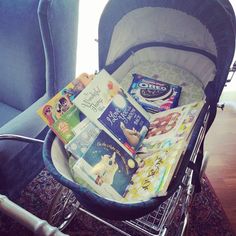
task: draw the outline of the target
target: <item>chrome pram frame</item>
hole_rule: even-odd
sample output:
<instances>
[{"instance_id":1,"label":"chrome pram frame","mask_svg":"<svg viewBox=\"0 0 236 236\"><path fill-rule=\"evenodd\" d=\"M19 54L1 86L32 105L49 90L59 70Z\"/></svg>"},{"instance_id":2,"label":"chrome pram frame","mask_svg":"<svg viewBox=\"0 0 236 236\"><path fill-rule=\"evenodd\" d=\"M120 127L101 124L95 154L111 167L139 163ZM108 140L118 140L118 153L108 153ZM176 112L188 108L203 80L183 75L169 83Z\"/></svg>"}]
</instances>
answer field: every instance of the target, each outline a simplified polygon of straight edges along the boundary
<instances>
[{"instance_id":1,"label":"chrome pram frame","mask_svg":"<svg viewBox=\"0 0 236 236\"><path fill-rule=\"evenodd\" d=\"M131 235L123 230L123 229L91 213L81 206L71 190L63 186L60 186L51 203L47 221L39 219L39 218L28 212L9 200L6 196L0 194L0 211L9 216L23 225L37 235L55 236L66 235L60 232L66 228L74 217L77 211L80 211L92 217L102 223L110 227L116 231L124 235ZM179 217L180 221L177 223L179 227L175 235L183 235L186 229L189 216L189 208L194 195L195 185L193 182L194 173L194 169L190 167L187 167L181 184L175 193L152 212L140 218L133 220L126 220L121 222L125 224L145 235L159 235L163 236L167 234L169 228L173 222L176 211L178 208ZM192 164L191 166L195 164L199 155L203 155L200 151L200 148L206 133L208 120L210 112L208 111L205 115L204 121L197 138L190 160ZM36 142L43 144L44 140L35 139L23 136L11 134L0 134L0 140L6 139L32 143ZM208 155L204 155L204 159L206 159Z\"/></svg>"}]
</instances>

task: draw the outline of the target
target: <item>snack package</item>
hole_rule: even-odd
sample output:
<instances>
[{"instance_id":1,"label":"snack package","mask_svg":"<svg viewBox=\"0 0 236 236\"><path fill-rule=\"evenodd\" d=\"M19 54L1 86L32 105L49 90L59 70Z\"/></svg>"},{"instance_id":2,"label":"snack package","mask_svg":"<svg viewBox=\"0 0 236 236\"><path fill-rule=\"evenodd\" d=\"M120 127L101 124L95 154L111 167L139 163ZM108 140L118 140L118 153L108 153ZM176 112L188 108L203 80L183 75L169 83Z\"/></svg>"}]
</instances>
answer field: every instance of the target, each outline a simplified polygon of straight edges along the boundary
<instances>
[{"instance_id":1,"label":"snack package","mask_svg":"<svg viewBox=\"0 0 236 236\"><path fill-rule=\"evenodd\" d=\"M178 106L178 103L181 92L181 87L177 85L172 84L162 81L155 79L154 79L137 74L133 74L133 80L131 85L128 91L143 108L147 111L151 113L156 113L173 108Z\"/></svg>"}]
</instances>

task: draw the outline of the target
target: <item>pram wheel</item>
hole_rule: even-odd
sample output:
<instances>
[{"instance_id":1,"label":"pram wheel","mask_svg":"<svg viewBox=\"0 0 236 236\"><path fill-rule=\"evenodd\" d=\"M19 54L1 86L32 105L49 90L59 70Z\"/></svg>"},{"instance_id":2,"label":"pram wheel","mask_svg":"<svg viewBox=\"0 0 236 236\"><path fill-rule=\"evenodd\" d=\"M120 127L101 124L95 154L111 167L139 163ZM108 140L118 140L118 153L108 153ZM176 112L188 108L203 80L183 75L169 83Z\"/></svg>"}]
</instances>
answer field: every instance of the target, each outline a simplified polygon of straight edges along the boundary
<instances>
[{"instance_id":1,"label":"pram wheel","mask_svg":"<svg viewBox=\"0 0 236 236\"><path fill-rule=\"evenodd\" d=\"M76 214L78 208L80 204L79 203L71 190L63 186L60 186L52 201L52 203L50 207L47 220L49 224L50 224L56 227L60 230L62 230L66 228L73 219Z\"/></svg>"}]
</instances>

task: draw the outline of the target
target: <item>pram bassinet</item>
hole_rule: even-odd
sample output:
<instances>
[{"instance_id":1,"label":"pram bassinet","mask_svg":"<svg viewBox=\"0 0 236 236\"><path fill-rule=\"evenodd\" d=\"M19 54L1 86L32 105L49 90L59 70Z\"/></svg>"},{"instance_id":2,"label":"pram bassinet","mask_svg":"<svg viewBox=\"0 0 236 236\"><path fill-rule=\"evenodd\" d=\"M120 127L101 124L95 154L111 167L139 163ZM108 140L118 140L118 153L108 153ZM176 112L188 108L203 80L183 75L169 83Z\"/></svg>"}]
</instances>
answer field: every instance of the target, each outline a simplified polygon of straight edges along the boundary
<instances>
[{"instance_id":1,"label":"pram bassinet","mask_svg":"<svg viewBox=\"0 0 236 236\"><path fill-rule=\"evenodd\" d=\"M104 198L77 184L70 179L66 162L61 169L59 162L63 162L63 157L66 153L50 131L44 143L44 158L46 166L58 181L72 190L82 205L90 211L101 217L120 220L137 218L150 212L176 191L182 180L187 167L194 169L195 179L197 183L203 155L203 141L205 133L201 133L203 126L209 128L214 119L218 100L225 84L234 53L235 41L235 18L231 5L225 0L218 1L210 0L190 0L186 1L182 0L110 0L105 8L100 20L99 29L99 70L104 68L118 80L126 89L131 81L131 74L137 72L152 76L160 71L175 70L174 77L178 76L184 78L184 81L179 81L184 88L185 98L182 103L188 102L192 99L190 89L199 91L198 96L205 96L206 102L195 125L188 147L174 180L170 185L166 196L154 198L144 202L129 204L120 203ZM190 159L194 151L198 153L196 164ZM168 72L166 78L172 78ZM202 136L199 144L199 132ZM59 155L54 155L55 150ZM208 113L209 118L207 123Z\"/></svg>"}]
</instances>

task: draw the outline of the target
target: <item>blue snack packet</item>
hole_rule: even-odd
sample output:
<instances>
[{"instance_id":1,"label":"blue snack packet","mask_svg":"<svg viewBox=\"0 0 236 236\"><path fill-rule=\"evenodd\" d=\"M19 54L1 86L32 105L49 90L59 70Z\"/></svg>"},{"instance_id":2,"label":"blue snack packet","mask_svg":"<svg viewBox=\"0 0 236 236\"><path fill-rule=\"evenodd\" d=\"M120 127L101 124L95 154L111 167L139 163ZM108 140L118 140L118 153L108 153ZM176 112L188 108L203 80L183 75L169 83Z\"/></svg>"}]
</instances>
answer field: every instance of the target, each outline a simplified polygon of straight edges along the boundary
<instances>
[{"instance_id":1,"label":"blue snack packet","mask_svg":"<svg viewBox=\"0 0 236 236\"><path fill-rule=\"evenodd\" d=\"M133 74L133 80L131 85L128 91L131 96L133 96L136 101L147 111L151 113L156 113L177 107L182 88L180 86L161 81L137 74Z\"/></svg>"}]
</instances>

